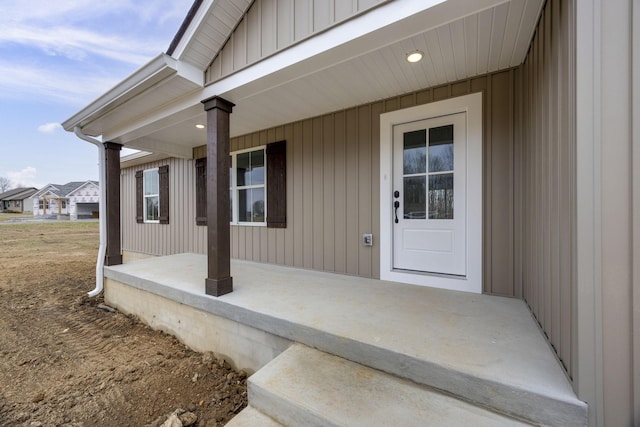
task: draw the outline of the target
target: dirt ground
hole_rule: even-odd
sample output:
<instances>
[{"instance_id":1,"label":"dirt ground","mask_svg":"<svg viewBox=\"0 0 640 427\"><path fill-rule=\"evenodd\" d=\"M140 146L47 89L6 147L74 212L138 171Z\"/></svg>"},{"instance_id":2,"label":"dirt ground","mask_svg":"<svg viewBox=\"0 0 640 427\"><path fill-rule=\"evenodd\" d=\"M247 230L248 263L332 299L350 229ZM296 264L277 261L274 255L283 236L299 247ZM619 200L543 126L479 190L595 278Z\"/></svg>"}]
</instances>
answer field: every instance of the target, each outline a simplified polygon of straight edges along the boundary
<instances>
[{"instance_id":1,"label":"dirt ground","mask_svg":"<svg viewBox=\"0 0 640 427\"><path fill-rule=\"evenodd\" d=\"M134 318L108 309L100 298L89 300L85 293L95 287L95 264L98 242L98 226L97 222L7 224L0 215L0 426L160 426L176 409L184 425L205 426L221 426L246 406L246 374L232 371L226 363L218 361L210 354L195 353L170 336L150 329Z\"/></svg>"}]
</instances>

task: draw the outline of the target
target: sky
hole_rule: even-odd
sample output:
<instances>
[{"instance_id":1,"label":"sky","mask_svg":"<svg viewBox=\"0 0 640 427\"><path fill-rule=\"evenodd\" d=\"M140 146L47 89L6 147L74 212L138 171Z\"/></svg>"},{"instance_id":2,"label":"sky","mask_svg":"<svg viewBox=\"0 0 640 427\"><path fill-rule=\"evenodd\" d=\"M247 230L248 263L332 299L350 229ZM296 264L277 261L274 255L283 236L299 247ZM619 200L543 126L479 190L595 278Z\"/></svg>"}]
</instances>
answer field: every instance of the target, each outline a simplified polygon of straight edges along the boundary
<instances>
[{"instance_id":1,"label":"sky","mask_svg":"<svg viewBox=\"0 0 640 427\"><path fill-rule=\"evenodd\" d=\"M166 52L194 0L0 0L0 176L10 179L14 186L32 186L40 188L50 183L63 184L72 181L98 180L98 149L93 145L79 139L72 133L64 131L60 124L160 53Z\"/></svg>"}]
</instances>

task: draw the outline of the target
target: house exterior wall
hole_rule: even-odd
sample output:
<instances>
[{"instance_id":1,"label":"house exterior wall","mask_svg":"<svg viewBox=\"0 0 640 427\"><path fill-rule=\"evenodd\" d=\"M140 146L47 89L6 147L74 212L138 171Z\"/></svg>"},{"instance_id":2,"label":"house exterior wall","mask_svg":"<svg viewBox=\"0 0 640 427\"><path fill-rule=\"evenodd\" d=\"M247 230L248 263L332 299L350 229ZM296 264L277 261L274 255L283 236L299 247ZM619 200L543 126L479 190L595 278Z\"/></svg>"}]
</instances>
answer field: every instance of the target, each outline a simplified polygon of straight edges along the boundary
<instances>
[{"instance_id":1,"label":"house exterior wall","mask_svg":"<svg viewBox=\"0 0 640 427\"><path fill-rule=\"evenodd\" d=\"M625 0L604 3L597 0L576 0L576 158L577 228L576 251L576 300L577 346L576 387L579 397L590 404L590 425L640 425L640 259L640 130L637 117L640 107L640 8L637 1Z\"/></svg>"},{"instance_id":2,"label":"house exterior wall","mask_svg":"<svg viewBox=\"0 0 640 427\"><path fill-rule=\"evenodd\" d=\"M361 0L356 2L340 0L258 0L253 3L220 52L205 72L205 83L211 83L271 55L276 52L316 34L389 0Z\"/></svg>"},{"instance_id":3,"label":"house exterior wall","mask_svg":"<svg viewBox=\"0 0 640 427\"><path fill-rule=\"evenodd\" d=\"M122 246L124 251L132 253L127 255L126 259L138 259L140 254L159 255L165 255L190 252L199 253L206 253L206 246L207 240L206 227L195 225L195 161L171 158L129 168L123 168L121 172L121 213ZM156 168L169 164L169 193L170 197L169 214L169 224L149 223L136 223L136 186L135 173L139 170Z\"/></svg>"},{"instance_id":4,"label":"house exterior wall","mask_svg":"<svg viewBox=\"0 0 640 427\"><path fill-rule=\"evenodd\" d=\"M484 196L484 292L508 296L520 296L520 291L514 280L513 257L514 232L513 137L514 70L507 70L320 116L231 139L231 151L240 150L281 140L287 140L287 229L243 226L231 226L231 256L236 258L375 278L379 277L380 252L377 242L380 228L379 209L379 117L382 113L476 92L483 92ZM133 168L123 169L122 181L123 233L123 250L133 252L161 255L185 252L206 253L206 227L195 225L195 161L169 159ZM157 167L162 164L170 164L170 225L135 224L135 170ZM362 233L374 233L374 247L362 246ZM194 149L194 158L205 156L204 146Z\"/></svg>"},{"instance_id":5,"label":"house exterior wall","mask_svg":"<svg viewBox=\"0 0 640 427\"><path fill-rule=\"evenodd\" d=\"M27 198L21 201L22 212L33 212L33 199Z\"/></svg>"},{"instance_id":6,"label":"house exterior wall","mask_svg":"<svg viewBox=\"0 0 640 427\"><path fill-rule=\"evenodd\" d=\"M576 143L575 132L575 35L574 30L575 8L572 1L549 0L546 4L524 64L515 72L517 92L516 117L517 127L516 162L519 166L516 178L518 189L516 237L516 276L522 282L523 296L567 371L573 378L574 327L573 323L575 286L574 261L575 175L576 171L575 158Z\"/></svg>"},{"instance_id":7,"label":"house exterior wall","mask_svg":"<svg viewBox=\"0 0 640 427\"><path fill-rule=\"evenodd\" d=\"M97 212L100 199L100 193L99 188L96 184L89 183L68 195L69 205L69 213L72 219L77 219L81 218L94 217L93 212ZM88 205L92 206L88 209L82 208ZM78 206L80 204L83 206Z\"/></svg>"},{"instance_id":8,"label":"house exterior wall","mask_svg":"<svg viewBox=\"0 0 640 427\"><path fill-rule=\"evenodd\" d=\"M39 202L43 198L34 198L33 201L33 216L41 216L45 215L45 209L46 211L46 215L58 215L56 214L68 215L70 207L67 199L64 200L67 206L63 208L58 206L58 199L50 198L49 201L49 208L46 208L46 204L43 204L43 209L39 209Z\"/></svg>"}]
</instances>

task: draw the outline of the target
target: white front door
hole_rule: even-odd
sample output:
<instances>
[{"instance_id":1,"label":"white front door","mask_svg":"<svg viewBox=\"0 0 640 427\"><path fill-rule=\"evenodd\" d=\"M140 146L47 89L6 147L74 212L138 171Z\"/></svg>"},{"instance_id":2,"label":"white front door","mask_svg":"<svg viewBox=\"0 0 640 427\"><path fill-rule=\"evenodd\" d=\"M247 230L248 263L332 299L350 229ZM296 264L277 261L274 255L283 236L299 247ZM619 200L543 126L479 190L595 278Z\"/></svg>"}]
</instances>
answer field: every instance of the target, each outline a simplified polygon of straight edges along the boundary
<instances>
[{"instance_id":1,"label":"white front door","mask_svg":"<svg viewBox=\"0 0 640 427\"><path fill-rule=\"evenodd\" d=\"M467 207L466 198L467 167L466 150L466 111L393 126L393 179L392 183L393 191L392 201L393 269L461 276L467 275L466 220Z\"/></svg>"}]
</instances>

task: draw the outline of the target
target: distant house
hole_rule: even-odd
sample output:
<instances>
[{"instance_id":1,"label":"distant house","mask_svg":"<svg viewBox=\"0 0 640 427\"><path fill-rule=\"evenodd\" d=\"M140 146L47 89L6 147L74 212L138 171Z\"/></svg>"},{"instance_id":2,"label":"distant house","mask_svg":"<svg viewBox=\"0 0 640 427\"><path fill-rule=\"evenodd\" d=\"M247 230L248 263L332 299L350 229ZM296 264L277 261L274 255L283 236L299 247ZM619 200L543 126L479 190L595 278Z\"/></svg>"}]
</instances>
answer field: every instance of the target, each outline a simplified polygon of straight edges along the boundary
<instances>
[{"instance_id":1,"label":"distant house","mask_svg":"<svg viewBox=\"0 0 640 427\"><path fill-rule=\"evenodd\" d=\"M70 182L63 185L55 184L48 184L31 196L33 204L33 211L34 217L40 217L48 215L53 215L68 216L72 220L92 218L97 218L99 209L100 198L99 183L95 181L80 181L76 182Z\"/></svg>"},{"instance_id":2,"label":"distant house","mask_svg":"<svg viewBox=\"0 0 640 427\"><path fill-rule=\"evenodd\" d=\"M16 212L14 213L31 212L33 209L33 201L30 197L39 190L34 187L19 187L0 194L0 212Z\"/></svg>"}]
</instances>

